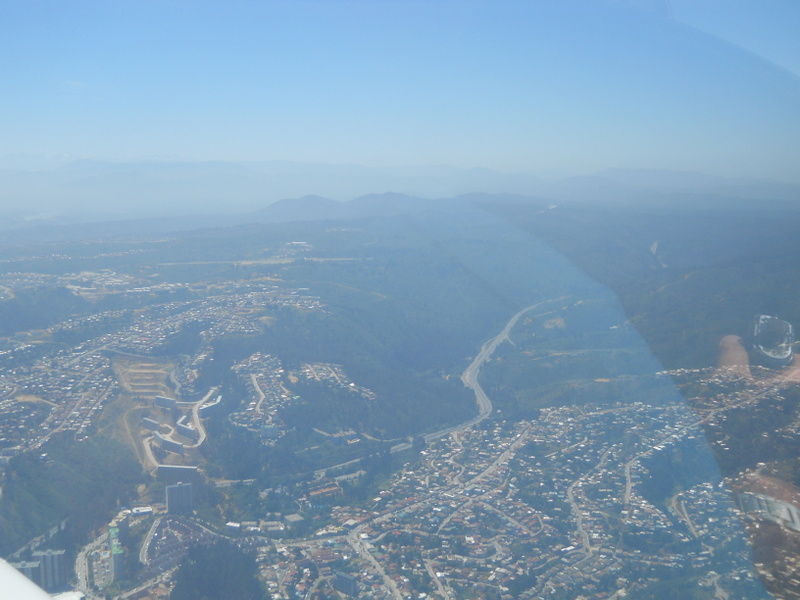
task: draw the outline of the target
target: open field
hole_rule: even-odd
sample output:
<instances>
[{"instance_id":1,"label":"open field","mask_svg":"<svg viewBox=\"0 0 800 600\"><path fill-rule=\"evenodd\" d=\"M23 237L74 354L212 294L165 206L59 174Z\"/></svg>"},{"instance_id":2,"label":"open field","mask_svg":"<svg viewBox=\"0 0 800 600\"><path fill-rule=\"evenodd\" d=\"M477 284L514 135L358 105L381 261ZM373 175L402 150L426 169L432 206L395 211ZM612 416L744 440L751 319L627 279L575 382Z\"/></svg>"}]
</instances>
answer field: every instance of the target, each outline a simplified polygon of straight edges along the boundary
<instances>
[{"instance_id":1,"label":"open field","mask_svg":"<svg viewBox=\"0 0 800 600\"><path fill-rule=\"evenodd\" d=\"M152 400L159 395L172 397L174 393L169 383L169 375L176 365L168 361L160 361L151 358L120 355L115 355L112 360L114 372L122 388L134 396Z\"/></svg>"},{"instance_id":2,"label":"open field","mask_svg":"<svg viewBox=\"0 0 800 600\"><path fill-rule=\"evenodd\" d=\"M19 394L14 397L14 401L21 403L28 403L35 404L39 403L46 404L52 406L56 406L56 404L50 401L44 399L38 396L33 395L29 394Z\"/></svg>"},{"instance_id":3,"label":"open field","mask_svg":"<svg viewBox=\"0 0 800 600\"><path fill-rule=\"evenodd\" d=\"M718 366L722 368L726 368L734 370L749 378L752 378L749 363L749 357L740 337L735 335L727 335L721 339L719 346Z\"/></svg>"},{"instance_id":4,"label":"open field","mask_svg":"<svg viewBox=\"0 0 800 600\"><path fill-rule=\"evenodd\" d=\"M173 362L144 357L118 354L112 357L112 366L116 377L124 391L119 396L116 401L110 404L104 413L104 420L113 432L112 437L130 447L145 470L153 470L153 465L148 455L139 432L142 417L146 409L141 400L152 400L159 395L174 397L174 391L169 384L169 375L176 366Z\"/></svg>"}]
</instances>

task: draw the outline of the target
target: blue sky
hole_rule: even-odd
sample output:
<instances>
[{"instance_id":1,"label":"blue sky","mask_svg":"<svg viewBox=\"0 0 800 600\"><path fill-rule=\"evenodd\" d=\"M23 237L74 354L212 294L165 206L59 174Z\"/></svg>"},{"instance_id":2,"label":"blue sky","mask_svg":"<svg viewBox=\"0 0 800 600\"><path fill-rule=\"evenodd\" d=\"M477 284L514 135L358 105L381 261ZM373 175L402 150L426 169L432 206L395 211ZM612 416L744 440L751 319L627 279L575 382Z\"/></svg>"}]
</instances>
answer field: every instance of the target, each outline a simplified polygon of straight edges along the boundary
<instances>
[{"instance_id":1,"label":"blue sky","mask_svg":"<svg viewBox=\"0 0 800 600\"><path fill-rule=\"evenodd\" d=\"M800 13L797 0L651 0L404 1L376 0L223 2L199 1L0 1L0 56L5 90L0 95L0 156L16 154L100 159L287 160L389 166L436 164L513 171L584 173L610 167L652 167L797 180L800 161Z\"/></svg>"}]
</instances>

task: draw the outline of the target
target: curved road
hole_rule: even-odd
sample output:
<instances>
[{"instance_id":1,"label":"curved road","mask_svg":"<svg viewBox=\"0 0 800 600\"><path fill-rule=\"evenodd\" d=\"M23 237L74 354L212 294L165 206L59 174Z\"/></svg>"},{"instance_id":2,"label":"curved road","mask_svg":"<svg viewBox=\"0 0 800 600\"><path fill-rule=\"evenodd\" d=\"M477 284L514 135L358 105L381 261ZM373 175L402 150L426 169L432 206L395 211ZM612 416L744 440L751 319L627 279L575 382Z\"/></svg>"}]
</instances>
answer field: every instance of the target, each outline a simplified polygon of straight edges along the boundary
<instances>
[{"instance_id":1,"label":"curved road","mask_svg":"<svg viewBox=\"0 0 800 600\"><path fill-rule=\"evenodd\" d=\"M199 412L200 407L219 391L220 386L216 386L211 388L207 394L200 400L195 403L192 407L192 422L195 429L198 433L198 439L194 444L185 446L187 448L196 448L203 444L206 438L206 431L200 419Z\"/></svg>"},{"instance_id":2,"label":"curved road","mask_svg":"<svg viewBox=\"0 0 800 600\"><path fill-rule=\"evenodd\" d=\"M460 424L442 429L425 435L425 440L430 441L444 437L454 432L465 430L481 422L491 414L493 407L492 403L478 381L480 370L483 365L503 342L508 340L511 331L521 317L526 313L548 303L563 300L567 297L561 297L545 300L522 309L513 315L499 334L483 344L479 353L461 375L461 381L474 392L479 413L474 417ZM323 468L313 471L316 477L322 476L329 470L357 464L361 458ZM395 453L411 449L411 442L402 442L391 447L390 452Z\"/></svg>"},{"instance_id":3,"label":"curved road","mask_svg":"<svg viewBox=\"0 0 800 600\"><path fill-rule=\"evenodd\" d=\"M492 403L479 383L478 378L481 367L491 356L500 344L508 340L511 331L521 317L526 313L548 303L564 299L558 298L540 302L522 309L513 316L498 335L484 343L479 353L463 373L460 380L475 393L479 414L474 418L458 426L448 429L447 433L456 429L465 429L478 423L488 417L492 410ZM439 437L439 431L432 435Z\"/></svg>"}]
</instances>

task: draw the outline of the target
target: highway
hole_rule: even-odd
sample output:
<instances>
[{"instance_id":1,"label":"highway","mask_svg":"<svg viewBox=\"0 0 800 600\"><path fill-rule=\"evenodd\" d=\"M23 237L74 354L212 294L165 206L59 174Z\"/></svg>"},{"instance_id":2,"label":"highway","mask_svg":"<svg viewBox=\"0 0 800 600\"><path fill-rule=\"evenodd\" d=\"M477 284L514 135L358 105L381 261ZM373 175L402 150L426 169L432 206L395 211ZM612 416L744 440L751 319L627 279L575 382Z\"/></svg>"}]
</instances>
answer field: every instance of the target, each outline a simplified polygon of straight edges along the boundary
<instances>
[{"instance_id":1,"label":"highway","mask_svg":"<svg viewBox=\"0 0 800 600\"><path fill-rule=\"evenodd\" d=\"M478 415L469 421L450 430L463 429L473 426L488 417L492 410L492 403L479 383L478 378L482 366L502 343L508 340L512 329L524 314L556 299L543 301L525 308L516 313L507 323L501 332L495 337L483 344L479 353L462 374L461 381L475 393L478 410Z\"/></svg>"},{"instance_id":2,"label":"highway","mask_svg":"<svg viewBox=\"0 0 800 600\"><path fill-rule=\"evenodd\" d=\"M461 381L474 392L479 413L474 417L460 424L445 428L425 435L425 440L429 442L472 427L487 418L493 410L492 402L481 386L478 380L481 368L501 344L509 339L510 332L523 315L533 310L549 303L564 300L565 296L553 299L545 300L522 309L512 316L501 331L493 338L483 344L479 353L461 375ZM317 470L313 473L317 477L324 476L327 471L357 464L361 460L360 458ZM405 451L411 448L411 442L402 442L391 447L391 453L395 453Z\"/></svg>"},{"instance_id":3,"label":"highway","mask_svg":"<svg viewBox=\"0 0 800 600\"><path fill-rule=\"evenodd\" d=\"M82 548L76 558L75 569L78 589L83 592L88 600L99 600L100 596L93 593L92 588L95 582L91 581L89 563L91 560L91 553L107 546L108 534L104 533Z\"/></svg>"},{"instance_id":4,"label":"highway","mask_svg":"<svg viewBox=\"0 0 800 600\"><path fill-rule=\"evenodd\" d=\"M504 342L509 340L510 332L523 315L546 304L562 300L566 297L560 297L543 301L524 308L511 317L499 334L483 344L479 353L461 375L461 381L474 392L478 411L476 416L460 424L439 430L425 435L426 441L434 440L472 427L487 418L493 410L492 402L481 386L478 380L481 368L491 357L497 348ZM410 448L410 443L399 444L392 448L392 452L403 450Z\"/></svg>"}]
</instances>

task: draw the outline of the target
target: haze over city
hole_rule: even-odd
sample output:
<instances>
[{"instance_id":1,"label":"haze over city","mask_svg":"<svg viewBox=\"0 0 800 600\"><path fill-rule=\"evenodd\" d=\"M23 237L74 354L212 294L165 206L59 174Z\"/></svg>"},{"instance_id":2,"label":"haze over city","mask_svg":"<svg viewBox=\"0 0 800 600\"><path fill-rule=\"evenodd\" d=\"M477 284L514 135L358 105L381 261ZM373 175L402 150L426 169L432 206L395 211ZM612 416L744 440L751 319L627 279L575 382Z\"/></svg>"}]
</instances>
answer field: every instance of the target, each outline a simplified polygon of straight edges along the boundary
<instances>
[{"instance_id":1,"label":"haze over city","mask_svg":"<svg viewBox=\"0 0 800 600\"><path fill-rule=\"evenodd\" d=\"M788 600L800 597L800 356L796 353L800 289L800 4L795 0L250 0L0 1L0 53L5 93L0 96L0 600L347 600L620 600Z\"/></svg>"},{"instance_id":2,"label":"haze over city","mask_svg":"<svg viewBox=\"0 0 800 600\"><path fill-rule=\"evenodd\" d=\"M280 199L279 193L332 195L344 200L358 193L400 191L432 195L471 191L462 180L476 169L537 179L588 175L610 168L662 169L795 182L800 158L799 10L794 2L584 1L565 2L270 2L4 3L0 29L5 76L0 157L3 207L25 205L51 211L81 204L74 191L80 187L84 204L126 205L134 201L126 188L154 176L129 173L62 174L32 182L18 171L50 169L78 160L136 163L291 161L265 167L283 174L300 171L304 186L283 187L272 180L247 185L262 176L249 174L237 183L253 205ZM183 170L159 183L182 186L184 213L194 195L202 211L212 202L237 204L237 198L201 193L211 183L185 165ZM398 185L404 189L342 187L359 176L376 186ZM484 191L525 191L525 185L485 185ZM218 165L209 165L204 177L211 180ZM109 180L93 189L91 179Z\"/></svg>"}]
</instances>

